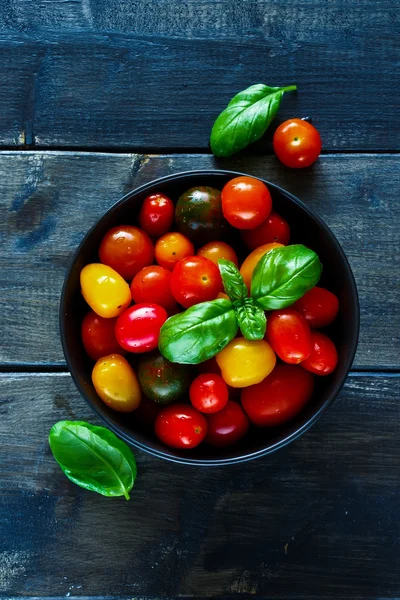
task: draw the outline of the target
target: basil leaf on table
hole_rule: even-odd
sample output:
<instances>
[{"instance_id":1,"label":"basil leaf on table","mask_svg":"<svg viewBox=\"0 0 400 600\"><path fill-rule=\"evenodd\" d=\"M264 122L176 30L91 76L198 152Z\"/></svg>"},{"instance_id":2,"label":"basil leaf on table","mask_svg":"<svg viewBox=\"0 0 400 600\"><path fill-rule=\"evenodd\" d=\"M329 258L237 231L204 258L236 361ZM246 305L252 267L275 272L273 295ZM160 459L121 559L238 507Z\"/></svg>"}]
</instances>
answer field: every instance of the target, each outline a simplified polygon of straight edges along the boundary
<instances>
[{"instance_id":1,"label":"basil leaf on table","mask_svg":"<svg viewBox=\"0 0 400 600\"><path fill-rule=\"evenodd\" d=\"M266 331L266 317L263 309L255 304L252 298L248 298L242 302L236 302L234 306L237 319L242 335L248 340L258 340L263 339Z\"/></svg>"},{"instance_id":2,"label":"basil leaf on table","mask_svg":"<svg viewBox=\"0 0 400 600\"><path fill-rule=\"evenodd\" d=\"M226 346L236 335L238 327L232 301L225 299L219 299L192 306L184 312L169 318L161 328L159 340L159 349L162 355L172 362L184 364L197 364L214 356Z\"/></svg>"},{"instance_id":3,"label":"basil leaf on table","mask_svg":"<svg viewBox=\"0 0 400 600\"><path fill-rule=\"evenodd\" d=\"M227 157L239 151L262 137L276 115L280 105L283 94L287 91L292 91L297 89L295 85L284 87L272 87L261 84L251 86L235 95L221 114L217 118L212 128L210 140L211 149L214 155L220 157Z\"/></svg>"},{"instance_id":4,"label":"basil leaf on table","mask_svg":"<svg viewBox=\"0 0 400 600\"><path fill-rule=\"evenodd\" d=\"M297 244L273 249L266 253L257 264L253 273L251 285L251 297L265 310L281 309L291 305L300 298L319 281L322 271L322 266L317 254L303 245Z\"/></svg>"},{"instance_id":5,"label":"basil leaf on table","mask_svg":"<svg viewBox=\"0 0 400 600\"><path fill-rule=\"evenodd\" d=\"M248 297L248 289L244 282L243 278L235 264L231 261L224 259L218 260L218 265L220 272L225 292L232 301L242 300Z\"/></svg>"},{"instance_id":6,"label":"basil leaf on table","mask_svg":"<svg viewBox=\"0 0 400 600\"><path fill-rule=\"evenodd\" d=\"M76 484L86 489L109 497L122 496L129 500L129 492L133 486L137 473L136 462L131 449L113 433L104 427L94 426L82 421L60 421L53 426L49 435L49 444L54 457L67 477Z\"/></svg>"}]
</instances>

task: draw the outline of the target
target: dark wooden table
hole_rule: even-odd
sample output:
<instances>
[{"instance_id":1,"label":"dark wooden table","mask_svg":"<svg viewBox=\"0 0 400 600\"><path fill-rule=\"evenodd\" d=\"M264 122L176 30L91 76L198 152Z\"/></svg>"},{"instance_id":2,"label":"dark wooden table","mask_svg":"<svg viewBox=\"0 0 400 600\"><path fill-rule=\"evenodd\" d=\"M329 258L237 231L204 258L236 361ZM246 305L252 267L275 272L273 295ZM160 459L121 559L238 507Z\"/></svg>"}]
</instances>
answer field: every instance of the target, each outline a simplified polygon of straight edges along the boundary
<instances>
[{"instance_id":1,"label":"dark wooden table","mask_svg":"<svg viewBox=\"0 0 400 600\"><path fill-rule=\"evenodd\" d=\"M0 201L2 205L0 268L1 287L0 504L0 596L41 598L208 599L382 599L400 597L400 553L399 532L400 480L400 307L399 82L398 3L394 0L91 0L3 0L0 5ZM137 452L139 474L131 502L101 497L74 486L62 475L50 453L46 438L52 423L68 417L98 422L75 388L66 369L57 326L58 299L67 264L80 239L103 211L128 190L163 175L192 168L222 168L241 170L276 182L302 198L324 218L342 243L355 273L361 301L361 338L353 369L337 402L306 435L280 452L245 465L208 469L173 465ZM247 152L228 160L215 160L208 151L208 137L213 120L234 93L256 81L273 85L298 84L299 92L285 96L278 119L311 115L324 140L324 154L313 168L298 172L281 167L271 153L271 134Z\"/></svg>"}]
</instances>

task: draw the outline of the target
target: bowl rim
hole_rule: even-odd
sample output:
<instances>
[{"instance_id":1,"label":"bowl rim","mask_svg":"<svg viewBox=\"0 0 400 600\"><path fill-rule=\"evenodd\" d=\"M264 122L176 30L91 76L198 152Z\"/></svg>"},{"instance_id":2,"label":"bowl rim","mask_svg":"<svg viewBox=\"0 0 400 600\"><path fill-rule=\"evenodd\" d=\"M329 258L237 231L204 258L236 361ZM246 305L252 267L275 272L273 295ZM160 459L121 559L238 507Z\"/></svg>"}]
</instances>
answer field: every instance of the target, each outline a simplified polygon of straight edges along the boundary
<instances>
[{"instance_id":1,"label":"bowl rim","mask_svg":"<svg viewBox=\"0 0 400 600\"><path fill-rule=\"evenodd\" d=\"M354 276L348 260L337 238L328 226L318 214L297 197L280 186L260 177L241 172L221 169L197 169L170 174L153 180L129 191L106 210L87 231L70 260L64 277L59 306L59 326L62 348L70 374L80 394L105 425L127 443L153 456L184 465L209 466L220 466L245 462L267 455L287 445L301 436L316 423L338 396L346 381L354 359L358 344L360 325L360 310L358 293ZM330 397L305 423L281 439L260 450L244 453L240 456L217 459L202 459L187 457L175 456L163 451L151 447L126 434L115 425L96 407L88 399L80 382L71 368L72 360L66 344L66 336L65 329L66 325L64 308L67 285L74 266L87 239L97 227L100 220L105 218L114 211L116 207L126 202L133 196L156 186L188 177L201 176L213 176L218 175L232 178L243 176L256 178L286 197L301 208L318 223L325 235L331 239L341 257L349 276L349 281L351 288L351 299L353 312L355 316L354 331L350 347L346 355L345 366L346 375L336 383L330 392Z\"/></svg>"}]
</instances>

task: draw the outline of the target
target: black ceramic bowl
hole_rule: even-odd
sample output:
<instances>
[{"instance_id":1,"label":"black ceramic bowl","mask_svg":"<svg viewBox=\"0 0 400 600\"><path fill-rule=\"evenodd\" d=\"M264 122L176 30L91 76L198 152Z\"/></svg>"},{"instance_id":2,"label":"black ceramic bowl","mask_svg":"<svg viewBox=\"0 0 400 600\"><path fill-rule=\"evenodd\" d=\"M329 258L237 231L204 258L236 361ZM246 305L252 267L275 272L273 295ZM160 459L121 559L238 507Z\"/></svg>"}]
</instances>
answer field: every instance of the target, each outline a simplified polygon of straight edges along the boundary
<instances>
[{"instance_id":1,"label":"black ceramic bowl","mask_svg":"<svg viewBox=\"0 0 400 600\"><path fill-rule=\"evenodd\" d=\"M110 208L86 235L74 256L66 277L61 297L60 314L61 339L67 363L78 389L90 405L107 426L127 442L156 456L180 463L204 465L216 465L246 461L274 451L300 436L315 422L335 399L344 383L352 363L357 345L359 326L359 311L357 291L350 266L337 240L322 220L297 198L275 185L266 182L272 195L274 209L288 220L292 233L290 243L303 243L317 252L324 267L320 285L333 291L339 297L340 311L334 325L326 331L334 341L338 351L338 365L333 374L327 377L316 377L316 385L313 397L301 414L285 425L272 430L252 428L241 442L225 449L215 449L203 444L194 450L182 451L167 448L153 434L142 431L135 423L135 413L125 414L117 413L106 406L97 395L91 381L92 361L87 357L81 341L80 328L83 316L88 309L81 296L79 279L80 271L87 263L98 262L98 248L105 233L112 227L119 224L136 224L141 204L147 195L157 192L164 192L174 201L187 189L196 185L207 185L221 189L227 181L241 174L227 171L193 171L169 176L144 185L128 194ZM238 233L230 241L239 252L243 251Z\"/></svg>"}]
</instances>

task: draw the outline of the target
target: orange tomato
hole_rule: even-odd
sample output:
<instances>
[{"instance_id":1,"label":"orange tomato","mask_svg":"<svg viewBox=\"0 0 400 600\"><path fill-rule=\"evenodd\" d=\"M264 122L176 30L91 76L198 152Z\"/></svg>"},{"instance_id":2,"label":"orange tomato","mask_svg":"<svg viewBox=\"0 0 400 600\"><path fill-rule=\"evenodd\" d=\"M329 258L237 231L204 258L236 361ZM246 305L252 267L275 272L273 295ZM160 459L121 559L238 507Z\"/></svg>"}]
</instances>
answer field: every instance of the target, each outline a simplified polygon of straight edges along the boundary
<instances>
[{"instance_id":1,"label":"orange tomato","mask_svg":"<svg viewBox=\"0 0 400 600\"><path fill-rule=\"evenodd\" d=\"M110 318L119 316L129 305L131 301L131 293L128 283L115 270L108 266L100 263L93 263L85 266L80 273L80 281L82 294L85 300L96 314L105 318Z\"/></svg>"},{"instance_id":2,"label":"orange tomato","mask_svg":"<svg viewBox=\"0 0 400 600\"><path fill-rule=\"evenodd\" d=\"M225 293L223 292L219 292L217 296L217 299L223 298L224 299L229 299L229 296Z\"/></svg>"},{"instance_id":3,"label":"orange tomato","mask_svg":"<svg viewBox=\"0 0 400 600\"><path fill-rule=\"evenodd\" d=\"M265 244L257 248L247 256L240 269L240 272L248 289L250 290L251 280L253 272L257 264L263 255L275 248L283 246L283 244L277 243L268 243L270 244Z\"/></svg>"},{"instance_id":4,"label":"orange tomato","mask_svg":"<svg viewBox=\"0 0 400 600\"><path fill-rule=\"evenodd\" d=\"M155 257L158 264L166 269L173 270L175 264L184 258L194 255L194 247L191 241L186 237L180 233L176 232L169 232L162 236L157 242L155 248Z\"/></svg>"},{"instance_id":5,"label":"orange tomato","mask_svg":"<svg viewBox=\"0 0 400 600\"><path fill-rule=\"evenodd\" d=\"M100 358L96 363L92 372L92 381L96 391L102 401L115 411L122 412L132 412L137 408L141 400L141 392L137 377L133 369L125 358L118 354L113 354Z\"/></svg>"},{"instance_id":6,"label":"orange tomato","mask_svg":"<svg viewBox=\"0 0 400 600\"><path fill-rule=\"evenodd\" d=\"M208 243L199 249L197 254L206 258L207 258L213 262L218 266L218 259L225 259L233 262L238 267L238 259L236 254L233 248L224 242L220 241L215 241Z\"/></svg>"}]
</instances>

